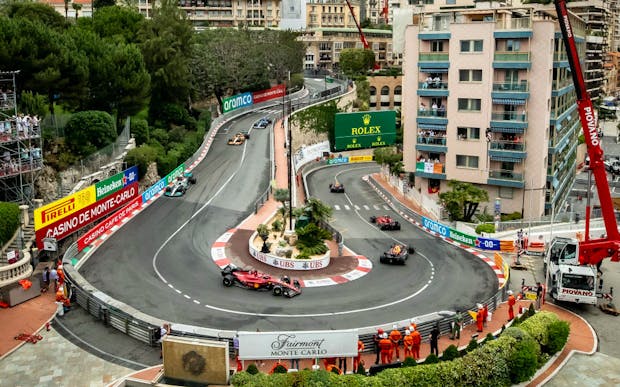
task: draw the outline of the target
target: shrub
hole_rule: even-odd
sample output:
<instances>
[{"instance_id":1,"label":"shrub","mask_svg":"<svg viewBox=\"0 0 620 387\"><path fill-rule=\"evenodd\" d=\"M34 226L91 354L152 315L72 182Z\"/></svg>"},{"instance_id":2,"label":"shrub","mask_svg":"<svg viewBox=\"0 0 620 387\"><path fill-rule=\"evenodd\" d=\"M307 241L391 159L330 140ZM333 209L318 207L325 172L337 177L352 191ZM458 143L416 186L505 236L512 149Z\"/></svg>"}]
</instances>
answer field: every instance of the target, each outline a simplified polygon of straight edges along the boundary
<instances>
[{"instance_id":1,"label":"shrub","mask_svg":"<svg viewBox=\"0 0 620 387\"><path fill-rule=\"evenodd\" d=\"M532 303L530 303L527 313L526 313L528 317L534 316L536 313L536 309L535 311L534 304Z\"/></svg>"},{"instance_id":2,"label":"shrub","mask_svg":"<svg viewBox=\"0 0 620 387\"><path fill-rule=\"evenodd\" d=\"M72 115L64 129L65 137L65 142L69 148L78 156L87 156L112 143L116 140L117 135L115 127L114 120L111 115L103 111L83 111Z\"/></svg>"},{"instance_id":3,"label":"shrub","mask_svg":"<svg viewBox=\"0 0 620 387\"><path fill-rule=\"evenodd\" d=\"M149 130L148 123L145 119L131 118L130 131L134 138L136 142L136 146L146 143L149 139Z\"/></svg>"},{"instance_id":4,"label":"shrub","mask_svg":"<svg viewBox=\"0 0 620 387\"><path fill-rule=\"evenodd\" d=\"M502 214L501 217L501 221L509 221L521 219L521 213L517 211L514 212L509 214Z\"/></svg>"},{"instance_id":5,"label":"shrub","mask_svg":"<svg viewBox=\"0 0 620 387\"><path fill-rule=\"evenodd\" d=\"M473 350L477 349L479 345L478 344L477 340L474 338L472 338L466 348L466 352L468 353L473 351Z\"/></svg>"},{"instance_id":6,"label":"shrub","mask_svg":"<svg viewBox=\"0 0 620 387\"><path fill-rule=\"evenodd\" d=\"M286 367L280 364L279 364L273 369L273 373L275 374L279 374L277 373L283 374L287 373L287 371Z\"/></svg>"},{"instance_id":7,"label":"shrub","mask_svg":"<svg viewBox=\"0 0 620 387\"><path fill-rule=\"evenodd\" d=\"M273 232L281 232L283 229L283 223L279 218L272 223L272 227L271 228Z\"/></svg>"},{"instance_id":8,"label":"shrub","mask_svg":"<svg viewBox=\"0 0 620 387\"><path fill-rule=\"evenodd\" d=\"M434 354L429 354L426 359L425 358L424 364L434 364L439 362L440 360L438 356Z\"/></svg>"},{"instance_id":9,"label":"shrub","mask_svg":"<svg viewBox=\"0 0 620 387\"><path fill-rule=\"evenodd\" d=\"M247 370L247 373L251 375L255 375L259 373L258 367L256 366L257 365L253 363L249 365L246 370Z\"/></svg>"},{"instance_id":10,"label":"shrub","mask_svg":"<svg viewBox=\"0 0 620 387\"><path fill-rule=\"evenodd\" d=\"M540 345L544 351L548 344L548 332L547 327L554 322L559 321L558 316L550 312L541 311L535 315L535 317L528 319L520 324L519 327L532 336Z\"/></svg>"},{"instance_id":11,"label":"shrub","mask_svg":"<svg viewBox=\"0 0 620 387\"><path fill-rule=\"evenodd\" d=\"M570 324L565 321L557 321L552 323L548 327L548 331L549 341L547 347L547 352L549 355L553 355L562 349L566 343L570 332Z\"/></svg>"},{"instance_id":12,"label":"shrub","mask_svg":"<svg viewBox=\"0 0 620 387\"><path fill-rule=\"evenodd\" d=\"M445 361L450 361L459 357L460 355L458 348L454 345L449 345L444 351L442 355L442 359Z\"/></svg>"},{"instance_id":13,"label":"shrub","mask_svg":"<svg viewBox=\"0 0 620 387\"><path fill-rule=\"evenodd\" d=\"M510 370L509 370L511 382L514 384L520 383L530 379L535 373L538 368L538 355L540 351L538 343L530 337L517 341L513 347L514 353L508 358L510 366Z\"/></svg>"},{"instance_id":14,"label":"shrub","mask_svg":"<svg viewBox=\"0 0 620 387\"><path fill-rule=\"evenodd\" d=\"M291 258L293 253L293 251L291 250L287 250L285 253L285 257L287 258Z\"/></svg>"},{"instance_id":15,"label":"shrub","mask_svg":"<svg viewBox=\"0 0 620 387\"><path fill-rule=\"evenodd\" d=\"M157 171L159 176L165 176L177 167L179 163L178 157L171 152L166 153L168 154L159 154L157 158Z\"/></svg>"},{"instance_id":16,"label":"shrub","mask_svg":"<svg viewBox=\"0 0 620 387\"><path fill-rule=\"evenodd\" d=\"M500 339L489 342L484 346L478 348L465 356L450 363L458 362L462 364L461 381L459 385L470 386L505 386L510 385L509 368L509 364L507 357L513 352L512 348L516 340L510 337L501 337Z\"/></svg>"},{"instance_id":17,"label":"shrub","mask_svg":"<svg viewBox=\"0 0 620 387\"><path fill-rule=\"evenodd\" d=\"M0 202L0 246L4 246L10 239L15 233L18 229L20 225L20 218L19 207L17 203Z\"/></svg>"},{"instance_id":18,"label":"shrub","mask_svg":"<svg viewBox=\"0 0 620 387\"><path fill-rule=\"evenodd\" d=\"M418 364L416 360L412 357L409 356L405 358L402 364L403 367L410 367L415 366Z\"/></svg>"},{"instance_id":19,"label":"shrub","mask_svg":"<svg viewBox=\"0 0 620 387\"><path fill-rule=\"evenodd\" d=\"M480 224L476 227L475 231L477 234L488 233L495 233L495 228L494 224L488 223L482 223L484 224Z\"/></svg>"},{"instance_id":20,"label":"shrub","mask_svg":"<svg viewBox=\"0 0 620 387\"><path fill-rule=\"evenodd\" d=\"M136 165L138 168L138 174L143 177L146 173L149 164L157 160L158 153L156 149L149 145L144 144L140 146L129 151L126 156L125 159L128 165Z\"/></svg>"},{"instance_id":21,"label":"shrub","mask_svg":"<svg viewBox=\"0 0 620 387\"><path fill-rule=\"evenodd\" d=\"M362 375L366 375L366 371L364 366L361 361L358 365L356 372L356 374Z\"/></svg>"}]
</instances>

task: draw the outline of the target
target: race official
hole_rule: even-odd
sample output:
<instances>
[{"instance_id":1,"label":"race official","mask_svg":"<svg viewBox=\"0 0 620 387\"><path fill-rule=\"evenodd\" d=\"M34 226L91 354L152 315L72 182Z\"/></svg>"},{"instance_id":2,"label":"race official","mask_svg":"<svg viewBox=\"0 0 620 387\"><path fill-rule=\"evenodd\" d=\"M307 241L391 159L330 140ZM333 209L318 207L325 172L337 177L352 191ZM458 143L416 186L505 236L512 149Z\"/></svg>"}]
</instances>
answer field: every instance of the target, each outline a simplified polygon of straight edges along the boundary
<instances>
[{"instance_id":1,"label":"race official","mask_svg":"<svg viewBox=\"0 0 620 387\"><path fill-rule=\"evenodd\" d=\"M411 335L411 333L409 329L405 330L405 335L403 339L404 352L404 356L405 358L409 357L413 357L413 338Z\"/></svg>"},{"instance_id":2,"label":"race official","mask_svg":"<svg viewBox=\"0 0 620 387\"><path fill-rule=\"evenodd\" d=\"M400 340L402 339L402 335L398 329L396 325L393 325L392 330L390 333L389 337L391 342L392 342L393 348L393 352L396 356L396 360L399 361L400 359L400 352L399 348Z\"/></svg>"},{"instance_id":3,"label":"race official","mask_svg":"<svg viewBox=\"0 0 620 387\"><path fill-rule=\"evenodd\" d=\"M393 346L391 341L388 337L387 333L383 333L382 338L379 343L380 350L381 356L381 363L384 364L388 364L392 362L392 356Z\"/></svg>"}]
</instances>

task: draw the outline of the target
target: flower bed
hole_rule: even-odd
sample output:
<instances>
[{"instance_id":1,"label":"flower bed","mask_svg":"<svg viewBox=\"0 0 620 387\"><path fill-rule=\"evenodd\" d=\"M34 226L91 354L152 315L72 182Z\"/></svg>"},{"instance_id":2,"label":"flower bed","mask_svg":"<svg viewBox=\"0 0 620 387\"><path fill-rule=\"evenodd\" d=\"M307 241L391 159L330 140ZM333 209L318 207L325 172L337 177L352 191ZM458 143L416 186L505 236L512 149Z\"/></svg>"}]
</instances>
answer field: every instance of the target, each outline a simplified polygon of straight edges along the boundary
<instances>
[{"instance_id":1,"label":"flower bed","mask_svg":"<svg viewBox=\"0 0 620 387\"><path fill-rule=\"evenodd\" d=\"M299 259L293 258L300 254L299 250L294 246L289 245L283 237L276 237L272 234L266 241L271 247L268 253L261 252L263 241L258 232L254 232L251 236L249 242L249 253L256 259L271 266L288 270L315 270L322 269L328 266L330 262L330 251L328 250L325 254L317 256L312 256L307 259ZM286 251L290 251L290 257L287 257Z\"/></svg>"}]
</instances>

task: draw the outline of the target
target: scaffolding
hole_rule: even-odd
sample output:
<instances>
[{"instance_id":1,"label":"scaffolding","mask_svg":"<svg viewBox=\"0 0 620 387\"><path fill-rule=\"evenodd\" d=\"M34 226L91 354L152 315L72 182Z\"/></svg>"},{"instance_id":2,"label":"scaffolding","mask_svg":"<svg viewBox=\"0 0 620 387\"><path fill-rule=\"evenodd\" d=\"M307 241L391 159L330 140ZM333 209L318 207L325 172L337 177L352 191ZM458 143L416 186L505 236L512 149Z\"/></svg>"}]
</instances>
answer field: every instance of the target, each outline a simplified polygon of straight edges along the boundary
<instances>
[{"instance_id":1,"label":"scaffolding","mask_svg":"<svg viewBox=\"0 0 620 387\"><path fill-rule=\"evenodd\" d=\"M19 71L0 71L0 201L28 204L32 208L35 195L35 182L43 167L42 137L38 117L19 112L17 104L17 87L16 78L19 73Z\"/></svg>"}]
</instances>

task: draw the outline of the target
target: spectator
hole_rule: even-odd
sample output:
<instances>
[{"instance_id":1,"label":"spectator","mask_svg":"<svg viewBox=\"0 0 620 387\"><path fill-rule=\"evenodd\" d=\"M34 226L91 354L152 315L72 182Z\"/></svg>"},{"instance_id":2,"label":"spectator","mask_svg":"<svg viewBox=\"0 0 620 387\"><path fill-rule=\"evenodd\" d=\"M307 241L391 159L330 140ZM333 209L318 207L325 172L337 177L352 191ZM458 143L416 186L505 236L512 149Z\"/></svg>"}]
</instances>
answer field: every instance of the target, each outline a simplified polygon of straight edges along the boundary
<instances>
[{"instance_id":1,"label":"spectator","mask_svg":"<svg viewBox=\"0 0 620 387\"><path fill-rule=\"evenodd\" d=\"M379 328L378 328L376 333L373 336L374 349L376 356L376 357L374 365L379 364L380 356L380 348L379 344L382 338L382 334L384 333L383 329Z\"/></svg>"},{"instance_id":2,"label":"spectator","mask_svg":"<svg viewBox=\"0 0 620 387\"><path fill-rule=\"evenodd\" d=\"M462 316L459 310L457 310L454 317L454 321L452 323L452 334L451 339L460 339L460 335L462 320Z\"/></svg>"},{"instance_id":3,"label":"spectator","mask_svg":"<svg viewBox=\"0 0 620 387\"><path fill-rule=\"evenodd\" d=\"M49 267L46 267L44 272L43 275L44 288L43 291L45 291L49 290L50 280L50 271Z\"/></svg>"},{"instance_id":4,"label":"spectator","mask_svg":"<svg viewBox=\"0 0 620 387\"><path fill-rule=\"evenodd\" d=\"M50 286L52 283L54 287L54 291L55 293L58 289L58 274L56 268L52 268L52 269L50 272L49 278L50 280Z\"/></svg>"},{"instance_id":5,"label":"spectator","mask_svg":"<svg viewBox=\"0 0 620 387\"><path fill-rule=\"evenodd\" d=\"M157 341L160 347L160 359L164 358L163 357L163 341L164 339L170 332L171 331L169 323L164 323L159 329L159 338Z\"/></svg>"},{"instance_id":6,"label":"spectator","mask_svg":"<svg viewBox=\"0 0 620 387\"><path fill-rule=\"evenodd\" d=\"M436 325L431 332L430 337L430 348L431 353L433 353L437 356L439 356L438 347L438 340L440 332L437 325Z\"/></svg>"}]
</instances>

